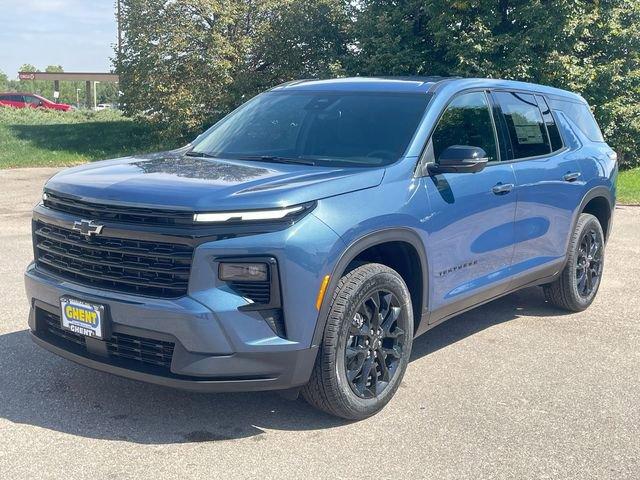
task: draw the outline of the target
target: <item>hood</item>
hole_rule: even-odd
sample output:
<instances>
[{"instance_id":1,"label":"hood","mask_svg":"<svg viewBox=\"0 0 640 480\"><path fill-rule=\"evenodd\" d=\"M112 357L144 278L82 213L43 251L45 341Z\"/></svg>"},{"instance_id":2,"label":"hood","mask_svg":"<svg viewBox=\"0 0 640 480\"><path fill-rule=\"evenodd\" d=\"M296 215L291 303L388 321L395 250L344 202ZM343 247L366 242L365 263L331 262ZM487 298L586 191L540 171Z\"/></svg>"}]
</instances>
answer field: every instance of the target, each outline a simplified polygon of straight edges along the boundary
<instances>
[{"instance_id":1,"label":"hood","mask_svg":"<svg viewBox=\"0 0 640 480\"><path fill-rule=\"evenodd\" d=\"M374 187L380 184L385 172L384 168L366 169L359 168L327 167L215 159L184 156L182 151L176 151L137 157L132 157L98 162L62 171L48 181L44 188L50 191L74 196L81 200L141 207L157 207L198 211L242 210L289 206L358 190Z\"/></svg>"}]
</instances>

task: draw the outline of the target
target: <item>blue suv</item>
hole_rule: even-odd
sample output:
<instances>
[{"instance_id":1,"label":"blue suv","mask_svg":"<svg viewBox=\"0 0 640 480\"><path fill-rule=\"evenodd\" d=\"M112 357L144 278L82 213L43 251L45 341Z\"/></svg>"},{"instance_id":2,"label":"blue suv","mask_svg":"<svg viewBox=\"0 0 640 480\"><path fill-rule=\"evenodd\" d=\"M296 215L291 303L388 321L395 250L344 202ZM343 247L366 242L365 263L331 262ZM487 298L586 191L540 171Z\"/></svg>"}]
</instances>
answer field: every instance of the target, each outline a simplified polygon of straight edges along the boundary
<instances>
[{"instance_id":1,"label":"blue suv","mask_svg":"<svg viewBox=\"0 0 640 480\"><path fill-rule=\"evenodd\" d=\"M33 213L34 262L26 270L26 290L31 305L29 323L33 340L44 348L80 364L133 379L195 391L281 390L294 398L299 392L314 406L346 419L362 419L379 411L396 392L409 361L413 339L448 318L523 287L541 285L551 305L578 312L592 304L602 277L605 243L611 229L617 173L616 153L606 144L586 102L576 94L544 86L501 80L445 78L349 78L287 83L253 98L181 150L105 161L66 170L49 180Z\"/></svg>"}]
</instances>

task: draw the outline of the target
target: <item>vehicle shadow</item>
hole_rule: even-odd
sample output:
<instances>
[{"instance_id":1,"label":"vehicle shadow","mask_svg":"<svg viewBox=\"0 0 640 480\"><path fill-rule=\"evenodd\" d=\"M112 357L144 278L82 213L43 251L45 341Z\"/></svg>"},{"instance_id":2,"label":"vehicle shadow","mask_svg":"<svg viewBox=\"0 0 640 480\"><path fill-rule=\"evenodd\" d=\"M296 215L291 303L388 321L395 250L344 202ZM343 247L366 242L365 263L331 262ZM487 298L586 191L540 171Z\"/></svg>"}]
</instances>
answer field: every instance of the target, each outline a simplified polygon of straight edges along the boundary
<instances>
[{"instance_id":1,"label":"vehicle shadow","mask_svg":"<svg viewBox=\"0 0 640 480\"><path fill-rule=\"evenodd\" d=\"M31 425L79 436L146 444L164 444L217 441L251 437L260 440L266 429L287 430L320 430L348 423L315 410L302 401L288 401L274 393L195 394L127 380L78 366L45 351L31 342L27 330L0 335L0 417L15 423ZM415 340L412 357L414 361L455 343L481 330L524 316L551 316L560 313L545 304L538 289L529 289L493 302L438 326Z\"/></svg>"},{"instance_id":2,"label":"vehicle shadow","mask_svg":"<svg viewBox=\"0 0 640 480\"><path fill-rule=\"evenodd\" d=\"M568 313L552 306L546 302L542 289L538 287L532 287L515 292L504 297L481 306L451 319L435 327L414 341L411 358L414 361L459 341L487 328L525 316L530 317L546 317L567 315Z\"/></svg>"}]
</instances>

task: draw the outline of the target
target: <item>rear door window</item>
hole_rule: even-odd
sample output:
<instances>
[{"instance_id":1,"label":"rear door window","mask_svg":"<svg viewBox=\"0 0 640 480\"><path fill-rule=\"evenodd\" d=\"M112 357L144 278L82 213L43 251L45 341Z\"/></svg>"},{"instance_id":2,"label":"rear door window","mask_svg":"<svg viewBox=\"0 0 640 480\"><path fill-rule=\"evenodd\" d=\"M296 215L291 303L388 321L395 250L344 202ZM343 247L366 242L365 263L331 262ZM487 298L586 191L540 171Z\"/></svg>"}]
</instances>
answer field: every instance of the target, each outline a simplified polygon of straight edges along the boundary
<instances>
[{"instance_id":1,"label":"rear door window","mask_svg":"<svg viewBox=\"0 0 640 480\"><path fill-rule=\"evenodd\" d=\"M551 153L551 145L543 117L534 95L517 92L494 92L494 97L498 104L509 135L514 159L519 159L539 156Z\"/></svg>"}]
</instances>

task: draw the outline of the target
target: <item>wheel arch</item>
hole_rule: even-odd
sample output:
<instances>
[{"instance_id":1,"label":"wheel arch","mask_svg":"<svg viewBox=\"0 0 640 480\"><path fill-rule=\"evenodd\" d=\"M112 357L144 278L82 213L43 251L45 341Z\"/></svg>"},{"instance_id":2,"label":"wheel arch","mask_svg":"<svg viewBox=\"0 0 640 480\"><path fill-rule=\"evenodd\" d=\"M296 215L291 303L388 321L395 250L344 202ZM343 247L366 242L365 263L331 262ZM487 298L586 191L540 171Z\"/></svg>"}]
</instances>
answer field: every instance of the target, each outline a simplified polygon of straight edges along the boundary
<instances>
[{"instance_id":1,"label":"wheel arch","mask_svg":"<svg viewBox=\"0 0 640 480\"><path fill-rule=\"evenodd\" d=\"M607 187L599 186L588 191L586 195L584 196L576 215L573 224L573 231L576 225L580 214L584 213L588 213L593 215L597 218L601 225L605 236L605 241L608 240L611 228L611 223L613 215L613 210L616 205L611 192Z\"/></svg>"},{"instance_id":2,"label":"wheel arch","mask_svg":"<svg viewBox=\"0 0 640 480\"><path fill-rule=\"evenodd\" d=\"M566 247L565 258L559 271L556 275L560 273L565 268L569 254L570 237L575 230L581 213L591 213L591 211L585 211L585 208L590 205L595 205L590 202L598 202L601 208L605 201L608 209L608 214L606 220L606 228L601 219L596 215L601 224L605 237L605 243L611 230L611 223L613 216L613 210L615 206L615 201L610 189L604 186L600 185L589 190L584 196L579 206L575 211L571 229L566 240Z\"/></svg>"},{"instance_id":3,"label":"wheel arch","mask_svg":"<svg viewBox=\"0 0 640 480\"><path fill-rule=\"evenodd\" d=\"M407 228L395 228L381 230L369 233L359 238L353 242L345 249L332 270L329 283L319 311L318 317L312 341L312 346L318 346L321 342L333 295L342 276L350 270L352 265L360 259L367 259L367 253L391 244L405 244L415 252L419 265L413 267L418 269L420 279L417 289L415 283L411 286L415 279L408 280L402 275L409 288L414 306L414 327L417 331L428 304L428 262L423 242L417 233ZM383 261L378 262L387 265L397 263L397 258L393 262Z\"/></svg>"}]
</instances>

